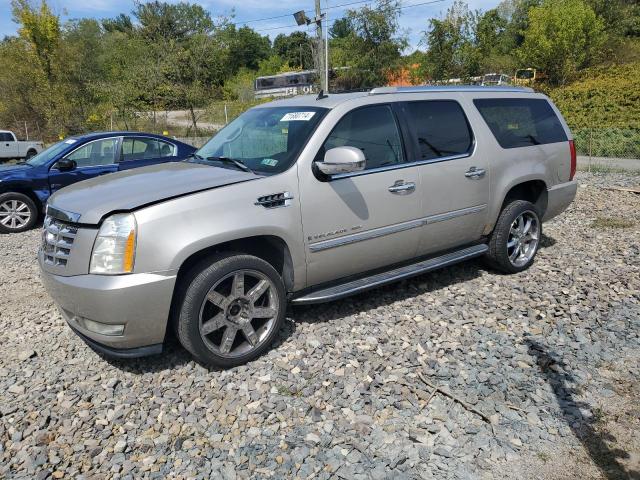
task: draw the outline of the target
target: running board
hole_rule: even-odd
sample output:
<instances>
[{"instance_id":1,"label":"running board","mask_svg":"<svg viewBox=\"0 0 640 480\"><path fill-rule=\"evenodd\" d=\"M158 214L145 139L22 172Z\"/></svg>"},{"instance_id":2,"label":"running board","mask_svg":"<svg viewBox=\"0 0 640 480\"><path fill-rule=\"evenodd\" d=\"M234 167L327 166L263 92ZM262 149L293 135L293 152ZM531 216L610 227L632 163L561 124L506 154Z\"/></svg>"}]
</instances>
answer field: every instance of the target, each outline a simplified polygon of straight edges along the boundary
<instances>
[{"instance_id":1,"label":"running board","mask_svg":"<svg viewBox=\"0 0 640 480\"><path fill-rule=\"evenodd\" d=\"M325 302L339 299L374 288L441 268L482 255L489 250L487 244L480 244L416 263L341 284L314 291L303 296L292 299L291 303L297 305L312 304Z\"/></svg>"}]
</instances>

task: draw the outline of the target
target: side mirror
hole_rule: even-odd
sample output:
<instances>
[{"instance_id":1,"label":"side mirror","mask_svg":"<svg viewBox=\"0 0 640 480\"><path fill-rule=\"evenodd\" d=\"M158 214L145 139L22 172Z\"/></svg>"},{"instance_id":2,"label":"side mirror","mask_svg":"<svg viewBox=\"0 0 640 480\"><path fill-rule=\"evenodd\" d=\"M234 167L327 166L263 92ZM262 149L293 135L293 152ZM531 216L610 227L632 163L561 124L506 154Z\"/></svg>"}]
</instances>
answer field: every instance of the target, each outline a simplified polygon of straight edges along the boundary
<instances>
[{"instance_id":1,"label":"side mirror","mask_svg":"<svg viewBox=\"0 0 640 480\"><path fill-rule=\"evenodd\" d=\"M55 164L55 168L60 171L63 172L70 171L76 168L77 164L74 160L66 159L61 159Z\"/></svg>"},{"instance_id":2,"label":"side mirror","mask_svg":"<svg viewBox=\"0 0 640 480\"><path fill-rule=\"evenodd\" d=\"M350 173L364 170L366 162L364 153L358 148L347 146L341 146L329 150L325 153L324 162L314 162L318 169L325 175L334 175L344 173Z\"/></svg>"}]
</instances>

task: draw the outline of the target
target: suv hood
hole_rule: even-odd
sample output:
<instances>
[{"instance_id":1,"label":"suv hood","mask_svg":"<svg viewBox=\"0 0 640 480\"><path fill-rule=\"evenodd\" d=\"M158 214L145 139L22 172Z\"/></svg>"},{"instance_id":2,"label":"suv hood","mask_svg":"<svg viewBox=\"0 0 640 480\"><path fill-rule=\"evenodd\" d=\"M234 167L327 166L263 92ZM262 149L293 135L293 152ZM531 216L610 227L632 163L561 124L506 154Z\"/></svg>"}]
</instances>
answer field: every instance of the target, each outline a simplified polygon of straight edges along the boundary
<instances>
[{"instance_id":1,"label":"suv hood","mask_svg":"<svg viewBox=\"0 0 640 480\"><path fill-rule=\"evenodd\" d=\"M89 224L97 224L106 215L115 211L129 211L152 203L231 184L262 178L252 173L188 162L176 162L156 165L120 172L83 181L67 187L57 192L49 199L48 204L54 208L71 214L78 223Z\"/></svg>"}]
</instances>

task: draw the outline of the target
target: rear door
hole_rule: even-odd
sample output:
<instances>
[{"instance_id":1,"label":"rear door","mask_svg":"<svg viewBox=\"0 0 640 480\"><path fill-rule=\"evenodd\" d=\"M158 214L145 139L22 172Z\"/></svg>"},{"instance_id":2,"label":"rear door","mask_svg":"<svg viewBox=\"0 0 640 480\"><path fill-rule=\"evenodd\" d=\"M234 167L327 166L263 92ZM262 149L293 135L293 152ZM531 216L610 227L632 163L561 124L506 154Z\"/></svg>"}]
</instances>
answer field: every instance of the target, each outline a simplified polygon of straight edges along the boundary
<instances>
[{"instance_id":1,"label":"rear door","mask_svg":"<svg viewBox=\"0 0 640 480\"><path fill-rule=\"evenodd\" d=\"M476 147L472 129L461 104L454 98L402 102L401 108L412 131L415 156L412 160L418 164L421 189L419 193L420 215L423 219L418 247L418 255L424 255L466 244L481 238L487 215L490 190L490 171L488 158Z\"/></svg>"},{"instance_id":2,"label":"rear door","mask_svg":"<svg viewBox=\"0 0 640 480\"><path fill-rule=\"evenodd\" d=\"M63 158L72 160L76 163L76 167L69 171L59 171L54 163L49 172L49 182L52 193L68 185L87 179L117 171L117 166L116 159L119 154L120 142L120 137L111 137L88 142L77 148Z\"/></svg>"},{"instance_id":3,"label":"rear door","mask_svg":"<svg viewBox=\"0 0 640 480\"><path fill-rule=\"evenodd\" d=\"M304 234L307 251L307 284L315 285L409 259L415 255L418 237L419 180L417 167L408 165L401 133L394 109L389 104L378 104L358 108L347 113L340 119L326 139L316 158L321 161L326 151L339 146L352 146L362 150L366 159L366 169L360 172L337 175L328 180L319 178L310 171L300 172L300 191Z\"/></svg>"},{"instance_id":4,"label":"rear door","mask_svg":"<svg viewBox=\"0 0 640 480\"><path fill-rule=\"evenodd\" d=\"M120 160L118 166L118 170L124 170L141 167L154 164L167 162L175 160L175 156L177 147L170 143L151 137L141 137L124 137L122 141L122 146Z\"/></svg>"}]
</instances>

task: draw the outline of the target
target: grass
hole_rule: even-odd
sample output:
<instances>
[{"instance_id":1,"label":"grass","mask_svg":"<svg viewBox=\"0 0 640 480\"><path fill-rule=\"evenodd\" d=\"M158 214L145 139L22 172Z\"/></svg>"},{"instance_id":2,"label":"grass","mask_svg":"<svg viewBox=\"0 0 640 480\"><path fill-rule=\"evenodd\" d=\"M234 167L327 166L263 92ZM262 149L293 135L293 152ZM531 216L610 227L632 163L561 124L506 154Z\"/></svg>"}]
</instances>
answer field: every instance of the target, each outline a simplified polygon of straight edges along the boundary
<instances>
[{"instance_id":1,"label":"grass","mask_svg":"<svg viewBox=\"0 0 640 480\"><path fill-rule=\"evenodd\" d=\"M624 229L633 227L635 224L635 222L629 219L620 218L612 217L598 217L592 222L591 227L593 228L604 229L608 229L612 228L617 229Z\"/></svg>"},{"instance_id":2,"label":"grass","mask_svg":"<svg viewBox=\"0 0 640 480\"><path fill-rule=\"evenodd\" d=\"M277 384L276 387L279 395L286 396L296 397L301 395L301 393L299 392L294 392L286 386L281 384Z\"/></svg>"},{"instance_id":3,"label":"grass","mask_svg":"<svg viewBox=\"0 0 640 480\"><path fill-rule=\"evenodd\" d=\"M601 425L606 423L607 416L605 411L600 407L596 407L592 409L593 423L597 425Z\"/></svg>"},{"instance_id":4,"label":"grass","mask_svg":"<svg viewBox=\"0 0 640 480\"><path fill-rule=\"evenodd\" d=\"M593 163L591 166L585 165L578 165L578 171L591 173L608 174L615 173L628 174L635 175L640 174L640 170L612 167L605 165Z\"/></svg>"},{"instance_id":5,"label":"grass","mask_svg":"<svg viewBox=\"0 0 640 480\"><path fill-rule=\"evenodd\" d=\"M550 455L545 452L541 451L536 454L539 459L545 463L549 461L550 459Z\"/></svg>"}]
</instances>

